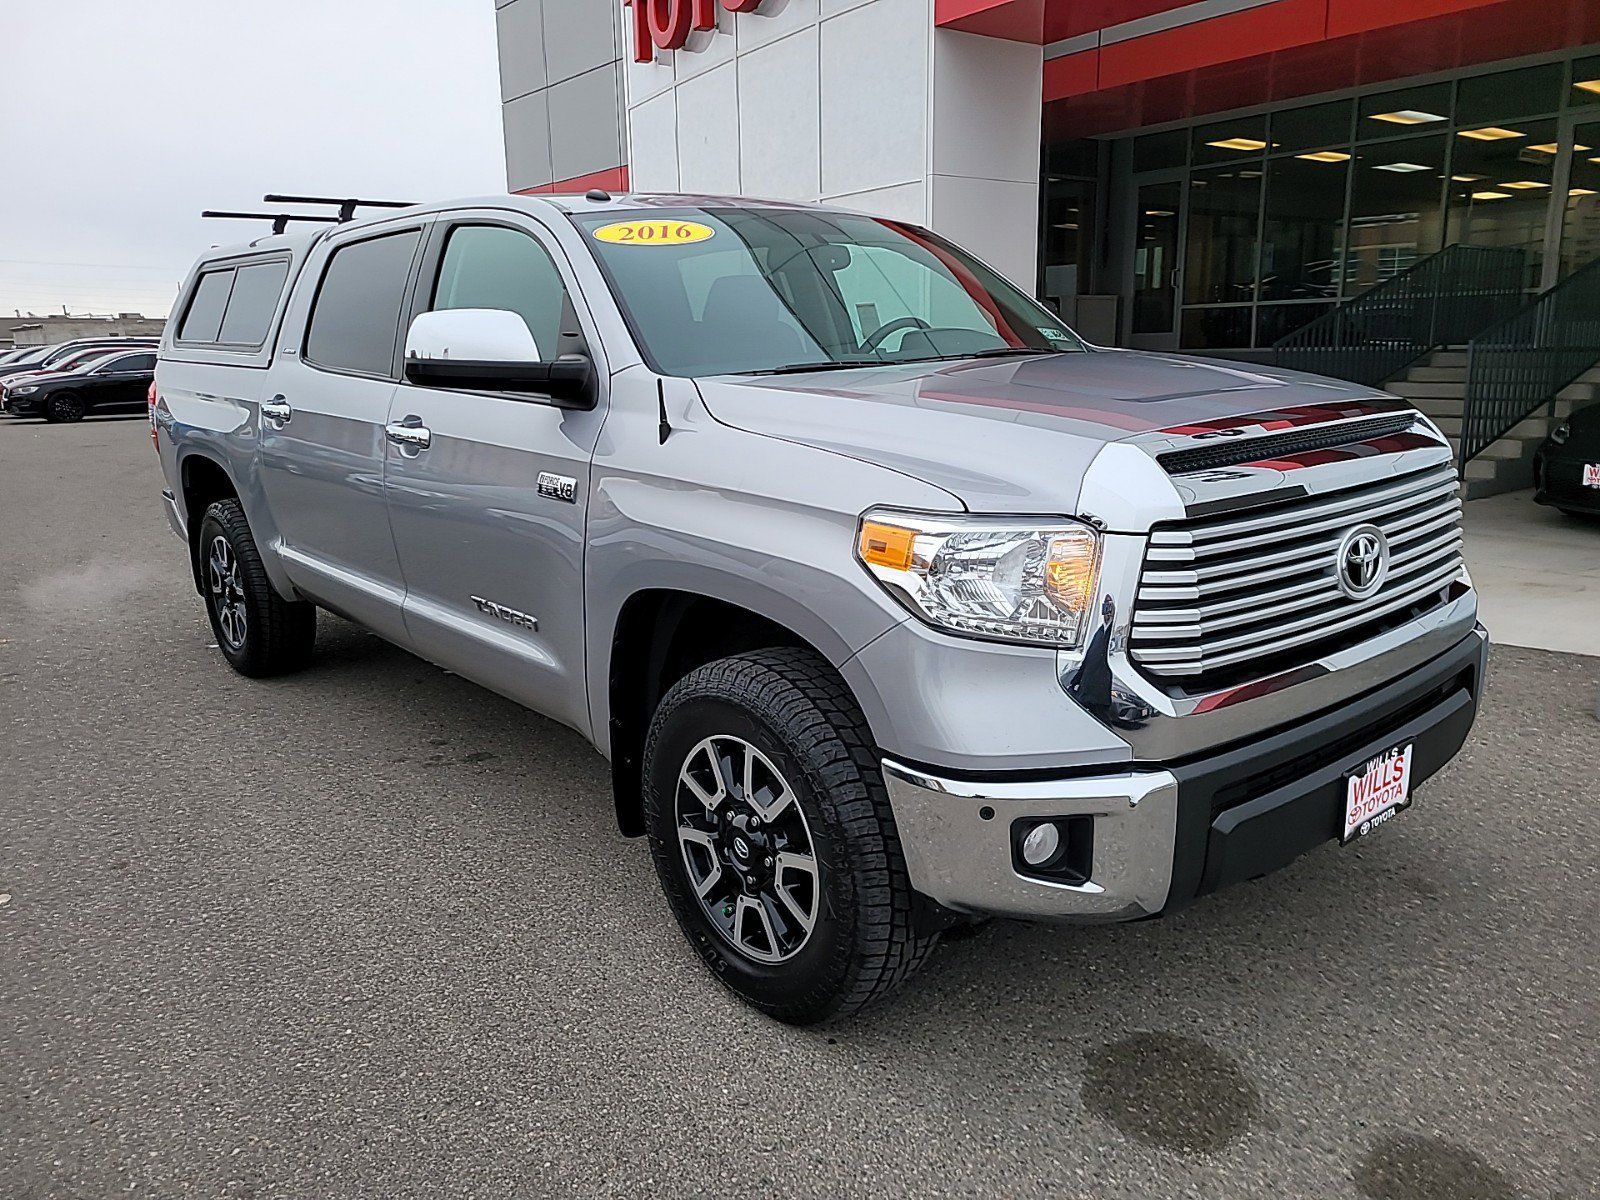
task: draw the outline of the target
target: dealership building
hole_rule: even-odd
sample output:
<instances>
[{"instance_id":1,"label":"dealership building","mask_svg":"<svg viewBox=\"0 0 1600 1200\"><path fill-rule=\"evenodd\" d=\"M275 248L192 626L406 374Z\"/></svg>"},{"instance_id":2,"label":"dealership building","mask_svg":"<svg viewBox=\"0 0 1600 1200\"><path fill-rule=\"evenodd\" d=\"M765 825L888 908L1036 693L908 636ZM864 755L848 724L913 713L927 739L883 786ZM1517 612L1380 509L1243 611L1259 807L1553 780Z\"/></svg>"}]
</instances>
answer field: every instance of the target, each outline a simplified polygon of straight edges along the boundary
<instances>
[{"instance_id":1,"label":"dealership building","mask_svg":"<svg viewBox=\"0 0 1600 1200\"><path fill-rule=\"evenodd\" d=\"M1102 343L1252 358L1269 356L1284 339L1322 340L1335 312L1383 284L1433 278L1435 292L1466 290L1456 274L1504 294L1477 322L1539 297L1600 256L1600 2L1583 0L497 0L509 186L524 193L607 188L823 200L927 225L973 250ZM1439 344L1464 344L1477 329L1469 323Z\"/></svg>"}]
</instances>

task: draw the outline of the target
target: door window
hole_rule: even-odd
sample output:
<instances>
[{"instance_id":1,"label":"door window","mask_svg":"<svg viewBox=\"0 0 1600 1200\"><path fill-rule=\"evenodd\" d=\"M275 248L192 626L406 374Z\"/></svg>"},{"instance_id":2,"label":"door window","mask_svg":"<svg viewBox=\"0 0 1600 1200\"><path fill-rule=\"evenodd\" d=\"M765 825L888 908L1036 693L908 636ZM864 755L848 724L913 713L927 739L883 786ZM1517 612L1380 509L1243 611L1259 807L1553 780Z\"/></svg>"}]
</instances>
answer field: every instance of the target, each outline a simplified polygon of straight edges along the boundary
<instances>
[{"instance_id":1,"label":"door window","mask_svg":"<svg viewBox=\"0 0 1600 1200\"><path fill-rule=\"evenodd\" d=\"M317 366L350 373L388 377L392 374L406 283L421 231L412 230L347 244L335 250L326 268L312 313L304 350L304 360Z\"/></svg>"},{"instance_id":2,"label":"door window","mask_svg":"<svg viewBox=\"0 0 1600 1200\"><path fill-rule=\"evenodd\" d=\"M178 332L178 340L185 342L215 342L220 328L234 277L234 271L230 269L205 273L201 275Z\"/></svg>"},{"instance_id":3,"label":"door window","mask_svg":"<svg viewBox=\"0 0 1600 1200\"><path fill-rule=\"evenodd\" d=\"M434 311L467 308L492 309L515 312L522 317L545 360L584 350L584 338L563 280L549 253L530 235L507 227L466 225L453 230L446 245L432 305Z\"/></svg>"}]
</instances>

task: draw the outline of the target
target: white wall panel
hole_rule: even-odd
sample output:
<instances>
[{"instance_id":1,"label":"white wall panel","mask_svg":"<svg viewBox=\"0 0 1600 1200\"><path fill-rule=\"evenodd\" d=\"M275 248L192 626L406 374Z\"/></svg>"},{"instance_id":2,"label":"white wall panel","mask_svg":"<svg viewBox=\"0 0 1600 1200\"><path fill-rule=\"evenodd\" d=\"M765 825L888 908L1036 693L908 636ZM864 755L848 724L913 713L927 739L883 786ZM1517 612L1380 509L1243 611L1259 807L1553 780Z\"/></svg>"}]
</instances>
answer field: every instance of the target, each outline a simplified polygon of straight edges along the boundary
<instances>
[{"instance_id":1,"label":"white wall panel","mask_svg":"<svg viewBox=\"0 0 1600 1200\"><path fill-rule=\"evenodd\" d=\"M881 188L924 178L927 165L928 100L928 41L931 30L931 0L877 0L822 22L820 46L822 183L824 193L835 194Z\"/></svg>"},{"instance_id":2,"label":"white wall panel","mask_svg":"<svg viewBox=\"0 0 1600 1200\"><path fill-rule=\"evenodd\" d=\"M546 70L551 83L579 75L615 61L617 45L615 30L620 4L600 0L518 0L522 4L532 3L543 8Z\"/></svg>"},{"instance_id":3,"label":"white wall panel","mask_svg":"<svg viewBox=\"0 0 1600 1200\"><path fill-rule=\"evenodd\" d=\"M741 15L732 23L738 42L738 53L743 54L774 42L801 29L815 27L820 19L820 0L766 0L761 8L752 13Z\"/></svg>"},{"instance_id":4,"label":"white wall panel","mask_svg":"<svg viewBox=\"0 0 1600 1200\"><path fill-rule=\"evenodd\" d=\"M513 0L496 11L502 99L508 101L545 86L546 76L540 0Z\"/></svg>"},{"instance_id":5,"label":"white wall panel","mask_svg":"<svg viewBox=\"0 0 1600 1200\"><path fill-rule=\"evenodd\" d=\"M667 90L631 108L629 114L630 179L633 190L675 192L681 188L678 164L676 96L673 90Z\"/></svg>"},{"instance_id":6,"label":"white wall panel","mask_svg":"<svg viewBox=\"0 0 1600 1200\"><path fill-rule=\"evenodd\" d=\"M862 211L875 215L922 225L929 224L927 190L926 182L920 181L887 188L824 197L826 202L837 204L841 207Z\"/></svg>"},{"instance_id":7,"label":"white wall panel","mask_svg":"<svg viewBox=\"0 0 1600 1200\"><path fill-rule=\"evenodd\" d=\"M679 113L688 118L679 120L678 137L680 186L687 190L719 194L737 194L741 191L740 174L740 114L736 66L732 61L680 83L676 90Z\"/></svg>"},{"instance_id":8,"label":"white wall panel","mask_svg":"<svg viewBox=\"0 0 1600 1200\"><path fill-rule=\"evenodd\" d=\"M744 194L766 198L815 199L821 191L819 87L819 29L814 25L738 57L740 125L741 188Z\"/></svg>"},{"instance_id":9,"label":"white wall panel","mask_svg":"<svg viewBox=\"0 0 1600 1200\"><path fill-rule=\"evenodd\" d=\"M549 140L549 121L546 91L536 91L505 104L502 109L507 159L507 182L510 190L517 191L550 183L553 179Z\"/></svg>"},{"instance_id":10,"label":"white wall panel","mask_svg":"<svg viewBox=\"0 0 1600 1200\"><path fill-rule=\"evenodd\" d=\"M618 66L612 64L551 86L547 91L550 120L551 165L556 181L613 168L623 161L617 121L615 115L621 102Z\"/></svg>"},{"instance_id":11,"label":"white wall panel","mask_svg":"<svg viewBox=\"0 0 1600 1200\"><path fill-rule=\"evenodd\" d=\"M735 15L725 11L718 5L716 9L718 24L715 29L691 31L688 42L682 52L670 55L676 79L679 83L731 61L737 52L737 38L734 28Z\"/></svg>"},{"instance_id":12,"label":"white wall panel","mask_svg":"<svg viewBox=\"0 0 1600 1200\"><path fill-rule=\"evenodd\" d=\"M931 177L929 224L932 228L978 256L1031 295L1036 289L1037 275L1038 184L938 175Z\"/></svg>"},{"instance_id":13,"label":"white wall panel","mask_svg":"<svg viewBox=\"0 0 1600 1200\"><path fill-rule=\"evenodd\" d=\"M1040 170L1042 50L1039 46L947 30L937 31L933 44L933 124L931 172L1037 184Z\"/></svg>"}]
</instances>

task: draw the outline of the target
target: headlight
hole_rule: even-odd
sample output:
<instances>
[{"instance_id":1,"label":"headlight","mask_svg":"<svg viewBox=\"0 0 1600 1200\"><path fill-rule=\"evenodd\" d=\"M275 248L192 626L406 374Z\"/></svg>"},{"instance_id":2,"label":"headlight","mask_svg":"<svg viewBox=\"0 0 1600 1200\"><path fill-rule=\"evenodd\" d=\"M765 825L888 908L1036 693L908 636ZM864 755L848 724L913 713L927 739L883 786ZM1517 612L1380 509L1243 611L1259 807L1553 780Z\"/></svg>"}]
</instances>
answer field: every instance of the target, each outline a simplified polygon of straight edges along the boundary
<instances>
[{"instance_id":1,"label":"headlight","mask_svg":"<svg viewBox=\"0 0 1600 1200\"><path fill-rule=\"evenodd\" d=\"M909 609L934 625L961 634L1056 647L1073 647L1083 639L1095 593L1101 543L1097 531L1076 521L1048 518L963 517L875 510L862 516L856 547L857 558Z\"/></svg>"},{"instance_id":2,"label":"headlight","mask_svg":"<svg viewBox=\"0 0 1600 1200\"><path fill-rule=\"evenodd\" d=\"M33 394L39 390L37 386L23 386L12 389L8 389L8 394L16 396L21 396Z\"/></svg>"},{"instance_id":3,"label":"headlight","mask_svg":"<svg viewBox=\"0 0 1600 1200\"><path fill-rule=\"evenodd\" d=\"M1563 421L1554 427L1550 434L1551 441L1558 445L1563 445L1569 440L1571 429L1570 423Z\"/></svg>"}]
</instances>

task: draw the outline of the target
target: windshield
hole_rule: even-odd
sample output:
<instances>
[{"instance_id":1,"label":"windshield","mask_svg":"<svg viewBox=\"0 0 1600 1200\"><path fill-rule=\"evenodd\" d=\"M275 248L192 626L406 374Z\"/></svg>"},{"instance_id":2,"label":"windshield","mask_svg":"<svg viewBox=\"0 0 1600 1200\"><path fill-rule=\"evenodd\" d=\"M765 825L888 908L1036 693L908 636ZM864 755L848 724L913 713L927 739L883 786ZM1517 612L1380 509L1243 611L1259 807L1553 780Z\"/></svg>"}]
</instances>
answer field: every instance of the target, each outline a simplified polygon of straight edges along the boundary
<instances>
[{"instance_id":1,"label":"windshield","mask_svg":"<svg viewBox=\"0 0 1600 1200\"><path fill-rule=\"evenodd\" d=\"M586 236L647 356L662 373L685 376L917 362L972 356L1082 351L1084 344L1051 314L993 272L938 237L910 225L871 217L807 210L683 207L632 213L576 214L572 218Z\"/></svg>"}]
</instances>

